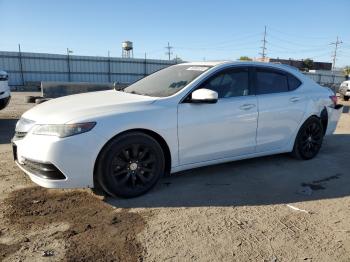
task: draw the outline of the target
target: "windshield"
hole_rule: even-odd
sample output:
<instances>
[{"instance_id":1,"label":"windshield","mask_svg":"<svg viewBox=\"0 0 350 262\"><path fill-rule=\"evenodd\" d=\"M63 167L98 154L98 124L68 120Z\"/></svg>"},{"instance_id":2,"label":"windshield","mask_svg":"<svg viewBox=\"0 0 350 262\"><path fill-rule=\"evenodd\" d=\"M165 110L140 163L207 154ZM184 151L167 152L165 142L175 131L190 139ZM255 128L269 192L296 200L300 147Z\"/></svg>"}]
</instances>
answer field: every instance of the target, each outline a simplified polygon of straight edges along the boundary
<instances>
[{"instance_id":1,"label":"windshield","mask_svg":"<svg viewBox=\"0 0 350 262\"><path fill-rule=\"evenodd\" d=\"M123 90L126 92L143 95L158 97L165 97L170 96L176 93L182 89L188 84L211 67L207 66L174 65L176 66L171 66L156 72L136 82Z\"/></svg>"}]
</instances>

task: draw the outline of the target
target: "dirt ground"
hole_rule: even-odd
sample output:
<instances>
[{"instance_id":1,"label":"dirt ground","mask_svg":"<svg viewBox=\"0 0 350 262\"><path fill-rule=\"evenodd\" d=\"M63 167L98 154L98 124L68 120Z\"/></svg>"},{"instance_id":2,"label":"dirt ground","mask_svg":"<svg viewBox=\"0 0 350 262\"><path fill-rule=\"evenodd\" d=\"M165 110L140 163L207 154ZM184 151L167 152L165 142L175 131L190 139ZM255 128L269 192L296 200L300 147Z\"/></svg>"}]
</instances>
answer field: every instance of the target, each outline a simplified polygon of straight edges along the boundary
<instances>
[{"instance_id":1,"label":"dirt ground","mask_svg":"<svg viewBox=\"0 0 350 262\"><path fill-rule=\"evenodd\" d=\"M165 178L148 194L134 199L110 199L95 195L89 190L49 190L36 186L13 163L10 142L16 121L24 111L33 105L23 103L26 93L13 93L13 98L8 108L0 112L0 260L7 261L350 261L350 123L349 102L345 107L335 134L326 138L320 153L315 159L308 161L296 161L285 154L235 162L187 171Z\"/></svg>"}]
</instances>

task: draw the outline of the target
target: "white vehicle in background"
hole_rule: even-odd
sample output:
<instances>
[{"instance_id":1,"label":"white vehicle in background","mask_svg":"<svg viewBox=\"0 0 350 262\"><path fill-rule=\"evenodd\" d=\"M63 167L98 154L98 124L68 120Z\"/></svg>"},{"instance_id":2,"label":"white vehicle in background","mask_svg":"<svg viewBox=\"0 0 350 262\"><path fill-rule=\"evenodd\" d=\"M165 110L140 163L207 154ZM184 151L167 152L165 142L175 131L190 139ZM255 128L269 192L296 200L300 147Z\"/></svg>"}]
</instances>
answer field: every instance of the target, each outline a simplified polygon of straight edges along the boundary
<instances>
[{"instance_id":1,"label":"white vehicle in background","mask_svg":"<svg viewBox=\"0 0 350 262\"><path fill-rule=\"evenodd\" d=\"M10 89L8 85L8 76L7 72L3 71L0 71L0 110L1 110L7 106L11 98Z\"/></svg>"},{"instance_id":2,"label":"white vehicle in background","mask_svg":"<svg viewBox=\"0 0 350 262\"><path fill-rule=\"evenodd\" d=\"M350 97L350 80L348 80L343 82L342 82L340 86L339 91L338 91L341 96L344 100L344 101L348 101Z\"/></svg>"},{"instance_id":3,"label":"white vehicle in background","mask_svg":"<svg viewBox=\"0 0 350 262\"><path fill-rule=\"evenodd\" d=\"M332 134L336 127L341 111L341 105L337 105L337 97L330 89L323 87L293 68L281 65L253 62L199 62L179 64L163 69L140 80L121 91L111 90L68 96L48 101L25 112L17 124L13 141L13 152L16 163L35 183L48 188L78 188L83 187L100 188L112 196L133 197L143 194L152 188L162 175L203 166L243 159L289 152L298 159L312 159L317 155L321 147L324 135Z\"/></svg>"}]
</instances>

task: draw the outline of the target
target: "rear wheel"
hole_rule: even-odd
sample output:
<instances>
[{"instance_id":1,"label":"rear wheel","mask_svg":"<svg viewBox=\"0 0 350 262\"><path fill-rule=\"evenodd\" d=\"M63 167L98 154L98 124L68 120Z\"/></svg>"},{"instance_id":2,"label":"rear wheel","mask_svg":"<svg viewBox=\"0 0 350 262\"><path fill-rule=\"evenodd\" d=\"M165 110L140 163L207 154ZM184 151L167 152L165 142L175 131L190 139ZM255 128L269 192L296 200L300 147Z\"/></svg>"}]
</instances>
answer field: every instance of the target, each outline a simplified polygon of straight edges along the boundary
<instances>
[{"instance_id":1,"label":"rear wheel","mask_svg":"<svg viewBox=\"0 0 350 262\"><path fill-rule=\"evenodd\" d=\"M112 140L103 150L99 158L96 173L96 180L105 191L110 195L128 198L138 196L147 192L155 185L164 172L165 160L162 148L154 138L142 133L136 132L119 136Z\"/></svg>"},{"instance_id":2,"label":"rear wheel","mask_svg":"<svg viewBox=\"0 0 350 262\"><path fill-rule=\"evenodd\" d=\"M320 120L316 117L310 117L302 126L299 131L295 141L294 147L292 153L293 156L299 159L309 160L315 157L318 153L322 145L323 139L323 128Z\"/></svg>"},{"instance_id":3,"label":"rear wheel","mask_svg":"<svg viewBox=\"0 0 350 262\"><path fill-rule=\"evenodd\" d=\"M50 99L44 98L40 97L42 98L36 98L35 101L36 104L40 104L49 100Z\"/></svg>"},{"instance_id":4,"label":"rear wheel","mask_svg":"<svg viewBox=\"0 0 350 262\"><path fill-rule=\"evenodd\" d=\"M348 101L350 97L348 96L344 96L344 101Z\"/></svg>"},{"instance_id":5,"label":"rear wheel","mask_svg":"<svg viewBox=\"0 0 350 262\"><path fill-rule=\"evenodd\" d=\"M39 96L27 96L24 98L24 102L29 103L35 103L35 100L39 98L43 98Z\"/></svg>"}]
</instances>

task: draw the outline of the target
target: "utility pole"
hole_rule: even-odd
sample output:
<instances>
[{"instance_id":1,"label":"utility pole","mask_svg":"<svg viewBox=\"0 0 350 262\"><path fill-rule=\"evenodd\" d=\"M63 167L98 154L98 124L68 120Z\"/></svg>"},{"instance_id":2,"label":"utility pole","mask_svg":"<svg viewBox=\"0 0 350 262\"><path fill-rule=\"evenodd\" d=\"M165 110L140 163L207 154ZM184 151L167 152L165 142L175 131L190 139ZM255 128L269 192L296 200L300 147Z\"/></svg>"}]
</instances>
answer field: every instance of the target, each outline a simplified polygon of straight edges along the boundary
<instances>
[{"instance_id":1,"label":"utility pole","mask_svg":"<svg viewBox=\"0 0 350 262\"><path fill-rule=\"evenodd\" d=\"M71 76L70 61L70 53L73 53L73 51L68 48L67 49L67 60L68 76L68 82L71 82Z\"/></svg>"},{"instance_id":2,"label":"utility pole","mask_svg":"<svg viewBox=\"0 0 350 262\"><path fill-rule=\"evenodd\" d=\"M261 57L263 61L265 61L266 55L266 49L267 51L266 44L267 43L266 36L266 29L267 29L265 25L264 30L264 34L262 42L264 44L261 46L262 52L258 54L261 54Z\"/></svg>"},{"instance_id":3,"label":"utility pole","mask_svg":"<svg viewBox=\"0 0 350 262\"><path fill-rule=\"evenodd\" d=\"M22 58L21 47L19 43L18 46L18 54L19 62L21 77L22 82L22 86L26 85L25 84L24 80L23 67Z\"/></svg>"},{"instance_id":4,"label":"utility pole","mask_svg":"<svg viewBox=\"0 0 350 262\"><path fill-rule=\"evenodd\" d=\"M171 47L168 41L168 45L165 47L167 50L166 55L168 55L168 60L170 60L172 54L171 50L173 49L172 45Z\"/></svg>"},{"instance_id":5,"label":"utility pole","mask_svg":"<svg viewBox=\"0 0 350 262\"><path fill-rule=\"evenodd\" d=\"M111 63L110 56L110 52L108 49L108 80L110 84L111 82Z\"/></svg>"},{"instance_id":6,"label":"utility pole","mask_svg":"<svg viewBox=\"0 0 350 262\"><path fill-rule=\"evenodd\" d=\"M144 77L147 76L147 55L145 51L144 58Z\"/></svg>"},{"instance_id":7,"label":"utility pole","mask_svg":"<svg viewBox=\"0 0 350 262\"><path fill-rule=\"evenodd\" d=\"M336 58L337 54L338 46L343 43L338 37L337 35L337 39L336 42L332 42L331 45L335 45L335 49L332 58L333 56L332 70L336 69L335 68Z\"/></svg>"}]
</instances>

